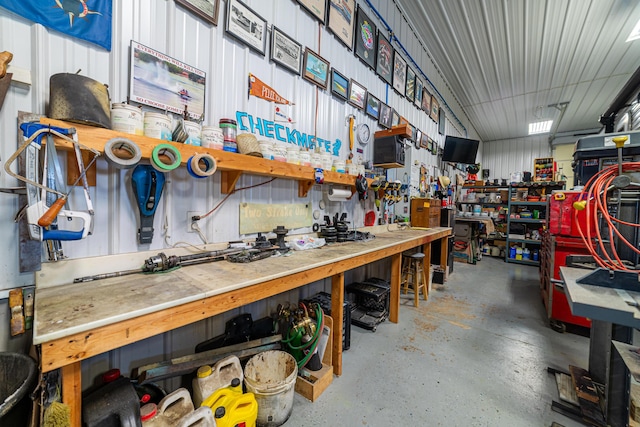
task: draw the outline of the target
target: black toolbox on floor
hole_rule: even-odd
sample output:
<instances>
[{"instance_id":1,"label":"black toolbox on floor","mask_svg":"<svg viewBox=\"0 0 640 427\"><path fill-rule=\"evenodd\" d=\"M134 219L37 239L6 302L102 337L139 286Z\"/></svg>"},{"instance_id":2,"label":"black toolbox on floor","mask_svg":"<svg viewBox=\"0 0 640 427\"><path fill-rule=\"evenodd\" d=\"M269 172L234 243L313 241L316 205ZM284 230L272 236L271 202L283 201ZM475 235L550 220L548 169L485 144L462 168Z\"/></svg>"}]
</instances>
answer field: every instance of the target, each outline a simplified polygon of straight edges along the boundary
<instances>
[{"instance_id":1,"label":"black toolbox on floor","mask_svg":"<svg viewBox=\"0 0 640 427\"><path fill-rule=\"evenodd\" d=\"M343 308L343 351L350 349L351 325L351 314L352 306L349 301L344 301ZM331 309L331 294L326 292L319 292L304 301L313 302L319 304L325 314L332 316Z\"/></svg>"},{"instance_id":2,"label":"black toolbox on floor","mask_svg":"<svg viewBox=\"0 0 640 427\"><path fill-rule=\"evenodd\" d=\"M351 284L346 287L346 291L353 303L351 311L351 322L357 326L374 331L376 330L378 324L382 323L388 318L390 301L390 286L389 282L378 278L369 278L362 282L356 282Z\"/></svg>"}]
</instances>

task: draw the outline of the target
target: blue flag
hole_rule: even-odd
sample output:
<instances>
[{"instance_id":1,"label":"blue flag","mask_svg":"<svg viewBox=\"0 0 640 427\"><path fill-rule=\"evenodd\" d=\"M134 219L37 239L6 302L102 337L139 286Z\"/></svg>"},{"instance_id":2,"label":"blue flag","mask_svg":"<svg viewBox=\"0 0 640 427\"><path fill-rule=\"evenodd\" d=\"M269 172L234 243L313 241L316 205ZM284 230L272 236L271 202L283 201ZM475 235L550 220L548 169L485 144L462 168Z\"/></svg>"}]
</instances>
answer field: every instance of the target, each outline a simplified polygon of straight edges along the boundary
<instances>
[{"instance_id":1,"label":"blue flag","mask_svg":"<svg viewBox=\"0 0 640 427\"><path fill-rule=\"evenodd\" d=\"M112 14L112 0L0 0L0 6L5 8L25 18L57 31L94 43L110 51L112 30L111 26Z\"/></svg>"}]
</instances>

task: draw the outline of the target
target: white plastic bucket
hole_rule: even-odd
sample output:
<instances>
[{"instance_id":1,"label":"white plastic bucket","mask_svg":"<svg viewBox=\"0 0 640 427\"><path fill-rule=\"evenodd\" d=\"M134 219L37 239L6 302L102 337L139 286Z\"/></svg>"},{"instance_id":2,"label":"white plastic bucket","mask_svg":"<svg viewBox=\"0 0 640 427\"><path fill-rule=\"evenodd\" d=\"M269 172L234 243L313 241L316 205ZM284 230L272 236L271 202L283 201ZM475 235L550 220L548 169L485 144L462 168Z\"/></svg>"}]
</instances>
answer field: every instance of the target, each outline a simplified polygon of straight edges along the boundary
<instances>
[{"instance_id":1,"label":"white plastic bucket","mask_svg":"<svg viewBox=\"0 0 640 427\"><path fill-rule=\"evenodd\" d=\"M275 143L273 147L273 159L277 161L286 162L287 160L287 147L284 145Z\"/></svg>"},{"instance_id":2,"label":"white plastic bucket","mask_svg":"<svg viewBox=\"0 0 640 427\"><path fill-rule=\"evenodd\" d=\"M346 164L344 160L339 160L337 159L333 161L333 166L332 170L339 173L345 173L346 169Z\"/></svg>"},{"instance_id":3,"label":"white plastic bucket","mask_svg":"<svg viewBox=\"0 0 640 427\"><path fill-rule=\"evenodd\" d=\"M144 113L144 136L171 141L172 130L171 123L171 118L164 114L149 112Z\"/></svg>"},{"instance_id":4,"label":"white plastic bucket","mask_svg":"<svg viewBox=\"0 0 640 427\"><path fill-rule=\"evenodd\" d=\"M305 166L311 166L311 155L308 151L304 150L301 150L299 154L299 159L300 165Z\"/></svg>"},{"instance_id":5,"label":"white plastic bucket","mask_svg":"<svg viewBox=\"0 0 640 427\"><path fill-rule=\"evenodd\" d=\"M201 146L201 124L196 122L185 120L183 125L185 130L188 135L186 141L185 139L184 144L188 145Z\"/></svg>"},{"instance_id":6,"label":"white plastic bucket","mask_svg":"<svg viewBox=\"0 0 640 427\"><path fill-rule=\"evenodd\" d=\"M201 143L203 147L215 149L222 150L224 146L224 140L223 136L222 129L216 126L203 126L201 134Z\"/></svg>"},{"instance_id":7,"label":"white plastic bucket","mask_svg":"<svg viewBox=\"0 0 640 427\"><path fill-rule=\"evenodd\" d=\"M246 363L244 374L244 382L248 392L254 393L258 406L257 425L263 427L276 427L285 423L291 415L294 399L296 378L298 370L295 358L287 352L276 350L270 350L255 355Z\"/></svg>"},{"instance_id":8,"label":"white plastic bucket","mask_svg":"<svg viewBox=\"0 0 640 427\"><path fill-rule=\"evenodd\" d=\"M143 113L140 107L138 107L123 103L113 103L111 111L111 127L113 130L136 135L143 135L144 131L144 124Z\"/></svg>"}]
</instances>

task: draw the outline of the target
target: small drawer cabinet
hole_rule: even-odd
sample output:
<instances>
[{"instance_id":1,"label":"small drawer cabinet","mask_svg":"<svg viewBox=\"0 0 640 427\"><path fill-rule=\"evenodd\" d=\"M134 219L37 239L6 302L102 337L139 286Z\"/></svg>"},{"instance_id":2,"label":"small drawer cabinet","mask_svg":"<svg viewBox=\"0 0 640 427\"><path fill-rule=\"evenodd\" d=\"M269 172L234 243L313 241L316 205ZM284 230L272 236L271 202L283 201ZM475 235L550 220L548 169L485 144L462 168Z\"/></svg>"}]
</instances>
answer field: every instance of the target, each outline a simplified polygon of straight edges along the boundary
<instances>
[{"instance_id":1,"label":"small drawer cabinet","mask_svg":"<svg viewBox=\"0 0 640 427\"><path fill-rule=\"evenodd\" d=\"M440 227L441 202L439 199L421 198L411 198L411 225L415 227L426 227L431 228Z\"/></svg>"}]
</instances>

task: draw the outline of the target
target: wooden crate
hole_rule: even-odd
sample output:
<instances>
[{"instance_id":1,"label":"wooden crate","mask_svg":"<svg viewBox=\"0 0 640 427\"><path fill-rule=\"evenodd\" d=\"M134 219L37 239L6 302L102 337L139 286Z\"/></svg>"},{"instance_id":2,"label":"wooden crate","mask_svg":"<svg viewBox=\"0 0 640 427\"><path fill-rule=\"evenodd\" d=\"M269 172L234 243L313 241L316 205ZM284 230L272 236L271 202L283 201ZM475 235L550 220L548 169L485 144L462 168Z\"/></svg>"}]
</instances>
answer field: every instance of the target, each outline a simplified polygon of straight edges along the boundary
<instances>
[{"instance_id":1,"label":"wooden crate","mask_svg":"<svg viewBox=\"0 0 640 427\"><path fill-rule=\"evenodd\" d=\"M410 125L406 124L401 124L394 126L390 129L379 130L374 133L374 137L377 138L394 135L398 135L405 138L412 138L412 130Z\"/></svg>"},{"instance_id":2,"label":"wooden crate","mask_svg":"<svg viewBox=\"0 0 640 427\"><path fill-rule=\"evenodd\" d=\"M325 324L330 330L328 343L322 361L322 368L318 371L311 371L303 368L300 372L296 380L295 391L304 397L313 402L322 394L331 383L333 379L332 352L333 340L333 319L329 316L325 315ZM304 371L306 378L300 375Z\"/></svg>"}]
</instances>

